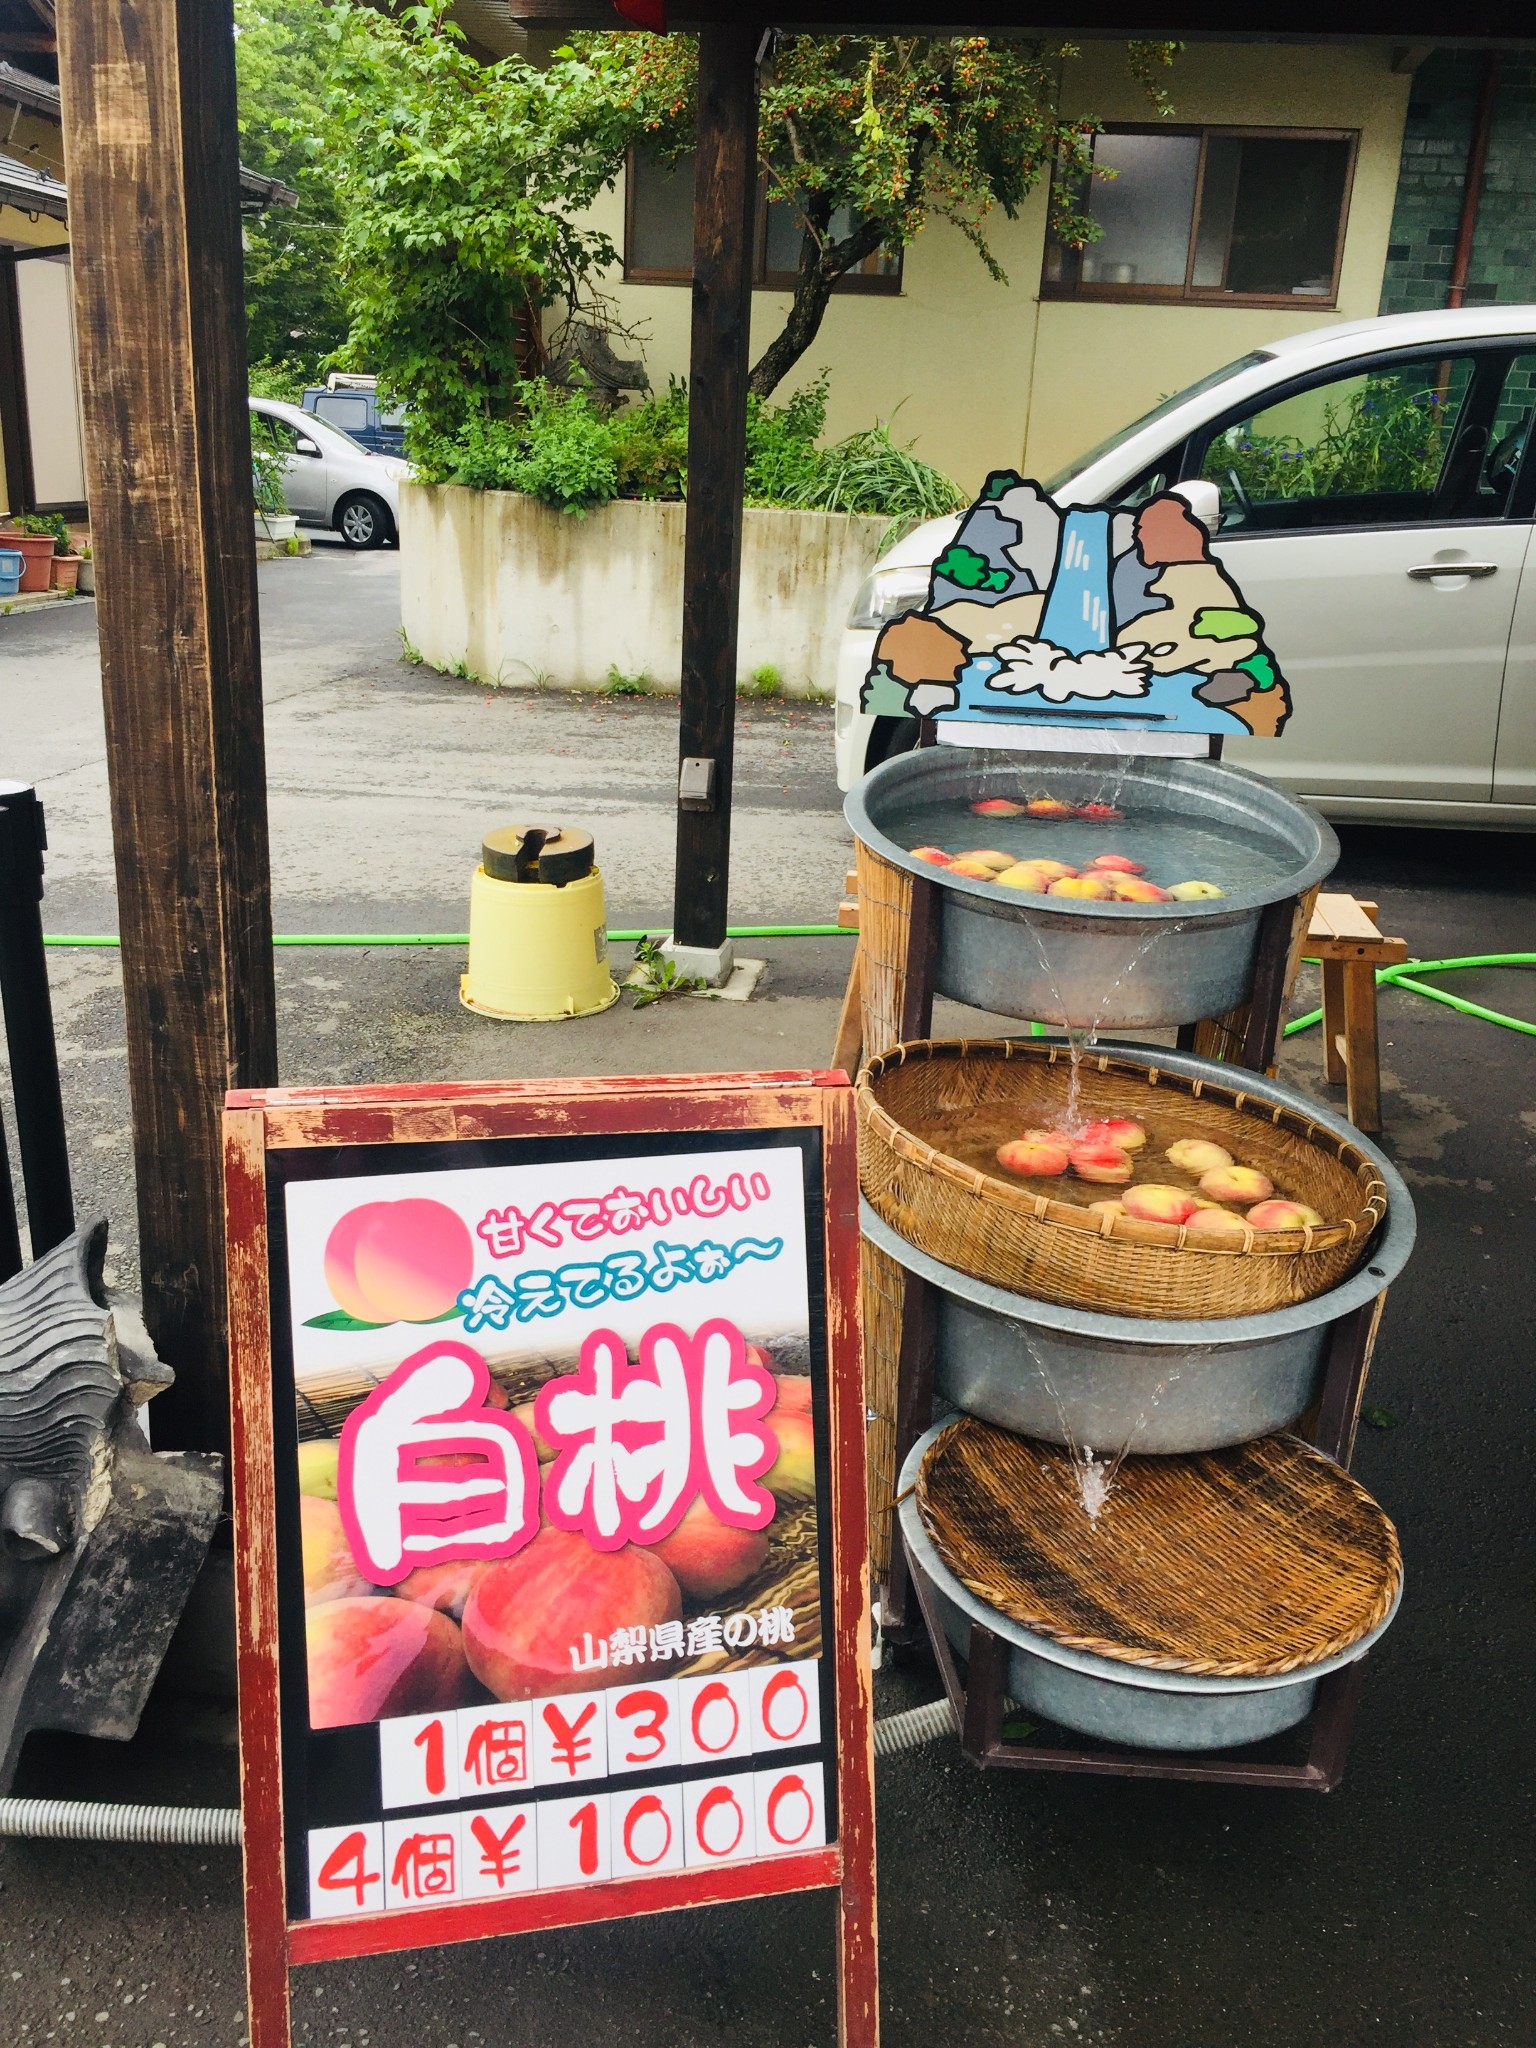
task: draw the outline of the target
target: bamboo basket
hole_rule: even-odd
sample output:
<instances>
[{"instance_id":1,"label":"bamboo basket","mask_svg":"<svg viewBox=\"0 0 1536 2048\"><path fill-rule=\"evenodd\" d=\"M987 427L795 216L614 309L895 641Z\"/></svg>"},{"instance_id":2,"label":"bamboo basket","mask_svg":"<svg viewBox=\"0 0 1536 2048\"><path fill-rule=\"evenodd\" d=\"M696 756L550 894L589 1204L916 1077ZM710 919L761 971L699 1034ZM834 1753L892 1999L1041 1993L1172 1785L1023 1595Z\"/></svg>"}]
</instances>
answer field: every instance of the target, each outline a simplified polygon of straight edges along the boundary
<instances>
[{"instance_id":1,"label":"bamboo basket","mask_svg":"<svg viewBox=\"0 0 1536 2048\"><path fill-rule=\"evenodd\" d=\"M898 1046L868 1061L857 1088L860 1181L866 1200L908 1242L947 1264L1017 1293L1065 1305L1158 1319L1205 1320L1261 1313L1308 1300L1341 1282L1361 1259L1386 1212L1387 1187L1370 1156L1336 1130L1247 1089L1228 1069L1195 1079L1107 1051L1083 1055L1080 1106L1085 1118L1132 1117L1149 1126L1157 1152L1184 1137L1211 1137L1329 1220L1300 1230L1258 1232L1249 1227L1214 1239L1171 1225L1089 1211L1085 1202L1116 1190L1083 1184L1083 1204L1038 1193L966 1158L991 1160L998 1144L1063 1112L1071 1065L1061 1045L1022 1040L922 1041ZM1182 1179L1162 1164L1153 1179Z\"/></svg>"},{"instance_id":2,"label":"bamboo basket","mask_svg":"<svg viewBox=\"0 0 1536 2048\"><path fill-rule=\"evenodd\" d=\"M1394 1525L1362 1486L1316 1450L1285 1434L1216 1453L1124 1460L1096 1523L1085 1516L1067 1454L966 1417L943 1432L926 1453L915 1491L919 1516L942 1561L976 1597L1034 1634L1084 1653L1151 1670L1221 1678L1281 1677L1341 1656L1388 1617L1400 1590L1403 1566Z\"/></svg>"}]
</instances>

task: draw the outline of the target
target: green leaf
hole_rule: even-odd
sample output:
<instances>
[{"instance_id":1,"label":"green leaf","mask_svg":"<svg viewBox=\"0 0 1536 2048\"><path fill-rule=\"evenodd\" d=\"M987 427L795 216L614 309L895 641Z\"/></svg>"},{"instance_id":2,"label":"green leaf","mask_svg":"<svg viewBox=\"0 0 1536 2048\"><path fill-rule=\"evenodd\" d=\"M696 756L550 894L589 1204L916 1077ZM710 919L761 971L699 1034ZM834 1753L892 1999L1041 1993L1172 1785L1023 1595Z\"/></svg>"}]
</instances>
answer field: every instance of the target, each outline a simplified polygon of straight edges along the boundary
<instances>
[{"instance_id":1,"label":"green leaf","mask_svg":"<svg viewBox=\"0 0 1536 2048\"><path fill-rule=\"evenodd\" d=\"M336 1331L363 1331L389 1327L384 1324L361 1321L349 1315L345 1311L338 1309L307 1320L302 1327Z\"/></svg>"},{"instance_id":2,"label":"green leaf","mask_svg":"<svg viewBox=\"0 0 1536 2048\"><path fill-rule=\"evenodd\" d=\"M1400 1419L1390 1410L1380 1407L1372 1407L1362 1411L1362 1419L1373 1429L1385 1431L1397 1427Z\"/></svg>"},{"instance_id":3,"label":"green leaf","mask_svg":"<svg viewBox=\"0 0 1536 2048\"><path fill-rule=\"evenodd\" d=\"M414 1326L428 1326L448 1321L461 1319L463 1311L456 1301L453 1306L433 1318L409 1319Z\"/></svg>"}]
</instances>

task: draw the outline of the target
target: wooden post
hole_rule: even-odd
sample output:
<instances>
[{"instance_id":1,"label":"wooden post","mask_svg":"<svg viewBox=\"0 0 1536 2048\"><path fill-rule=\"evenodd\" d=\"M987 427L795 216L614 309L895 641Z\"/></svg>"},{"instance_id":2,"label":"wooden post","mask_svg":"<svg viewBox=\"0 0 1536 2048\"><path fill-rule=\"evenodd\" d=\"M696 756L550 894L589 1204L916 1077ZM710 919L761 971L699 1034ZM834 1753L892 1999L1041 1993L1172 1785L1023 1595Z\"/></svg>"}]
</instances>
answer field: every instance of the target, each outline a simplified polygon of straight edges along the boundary
<instances>
[{"instance_id":1,"label":"wooden post","mask_svg":"<svg viewBox=\"0 0 1536 2048\"><path fill-rule=\"evenodd\" d=\"M680 946L719 948L726 937L751 290L755 253L757 130L756 56L761 28L751 20L706 24L700 27L688 457L679 756L713 762L708 808L678 808L673 940Z\"/></svg>"},{"instance_id":2,"label":"wooden post","mask_svg":"<svg viewBox=\"0 0 1536 2048\"><path fill-rule=\"evenodd\" d=\"M224 1090L276 1080L275 1015L240 234L233 26L231 0L74 0L59 13L59 48L79 355L95 553L101 568L98 612L119 906L146 1323L178 1381L156 1406L157 1444L216 1449L228 1444L228 1409L220 1122Z\"/></svg>"}]
</instances>

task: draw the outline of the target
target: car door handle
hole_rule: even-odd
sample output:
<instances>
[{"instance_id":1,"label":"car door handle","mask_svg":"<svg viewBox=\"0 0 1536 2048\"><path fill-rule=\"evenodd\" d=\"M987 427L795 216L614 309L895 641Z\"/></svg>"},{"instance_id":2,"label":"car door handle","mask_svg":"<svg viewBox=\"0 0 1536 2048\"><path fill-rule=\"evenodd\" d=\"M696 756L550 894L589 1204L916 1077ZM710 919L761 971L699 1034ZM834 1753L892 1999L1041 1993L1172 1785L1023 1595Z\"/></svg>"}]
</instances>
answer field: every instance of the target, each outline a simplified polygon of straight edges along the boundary
<instances>
[{"instance_id":1,"label":"car door handle","mask_svg":"<svg viewBox=\"0 0 1536 2048\"><path fill-rule=\"evenodd\" d=\"M1472 578L1484 578L1497 573L1497 563L1468 562L1438 562L1409 568L1406 573L1411 579L1428 580L1444 576L1462 576Z\"/></svg>"}]
</instances>

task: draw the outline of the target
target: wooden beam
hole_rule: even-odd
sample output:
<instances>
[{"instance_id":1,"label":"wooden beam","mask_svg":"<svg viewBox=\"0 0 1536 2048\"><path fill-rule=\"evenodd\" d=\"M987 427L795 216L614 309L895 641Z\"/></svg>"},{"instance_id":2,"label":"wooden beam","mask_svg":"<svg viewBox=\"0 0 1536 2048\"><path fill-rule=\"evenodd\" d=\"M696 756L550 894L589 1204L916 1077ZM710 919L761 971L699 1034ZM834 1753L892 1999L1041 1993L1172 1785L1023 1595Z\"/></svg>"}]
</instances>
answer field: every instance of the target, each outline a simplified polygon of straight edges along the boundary
<instances>
[{"instance_id":1,"label":"wooden beam","mask_svg":"<svg viewBox=\"0 0 1536 2048\"><path fill-rule=\"evenodd\" d=\"M681 945L718 948L726 937L746 415L756 194L758 24L737 21L700 30L689 421L679 759L706 757L715 763L709 809L678 809L673 938Z\"/></svg>"},{"instance_id":2,"label":"wooden beam","mask_svg":"<svg viewBox=\"0 0 1536 2048\"><path fill-rule=\"evenodd\" d=\"M223 1448L229 1435L220 1120L224 1090L276 1080L268 843L250 468L231 0L72 0L60 19L60 56L78 342L94 544L102 567L98 613L121 936L145 1314L152 1337L178 1379L156 1407L157 1445Z\"/></svg>"}]
</instances>

